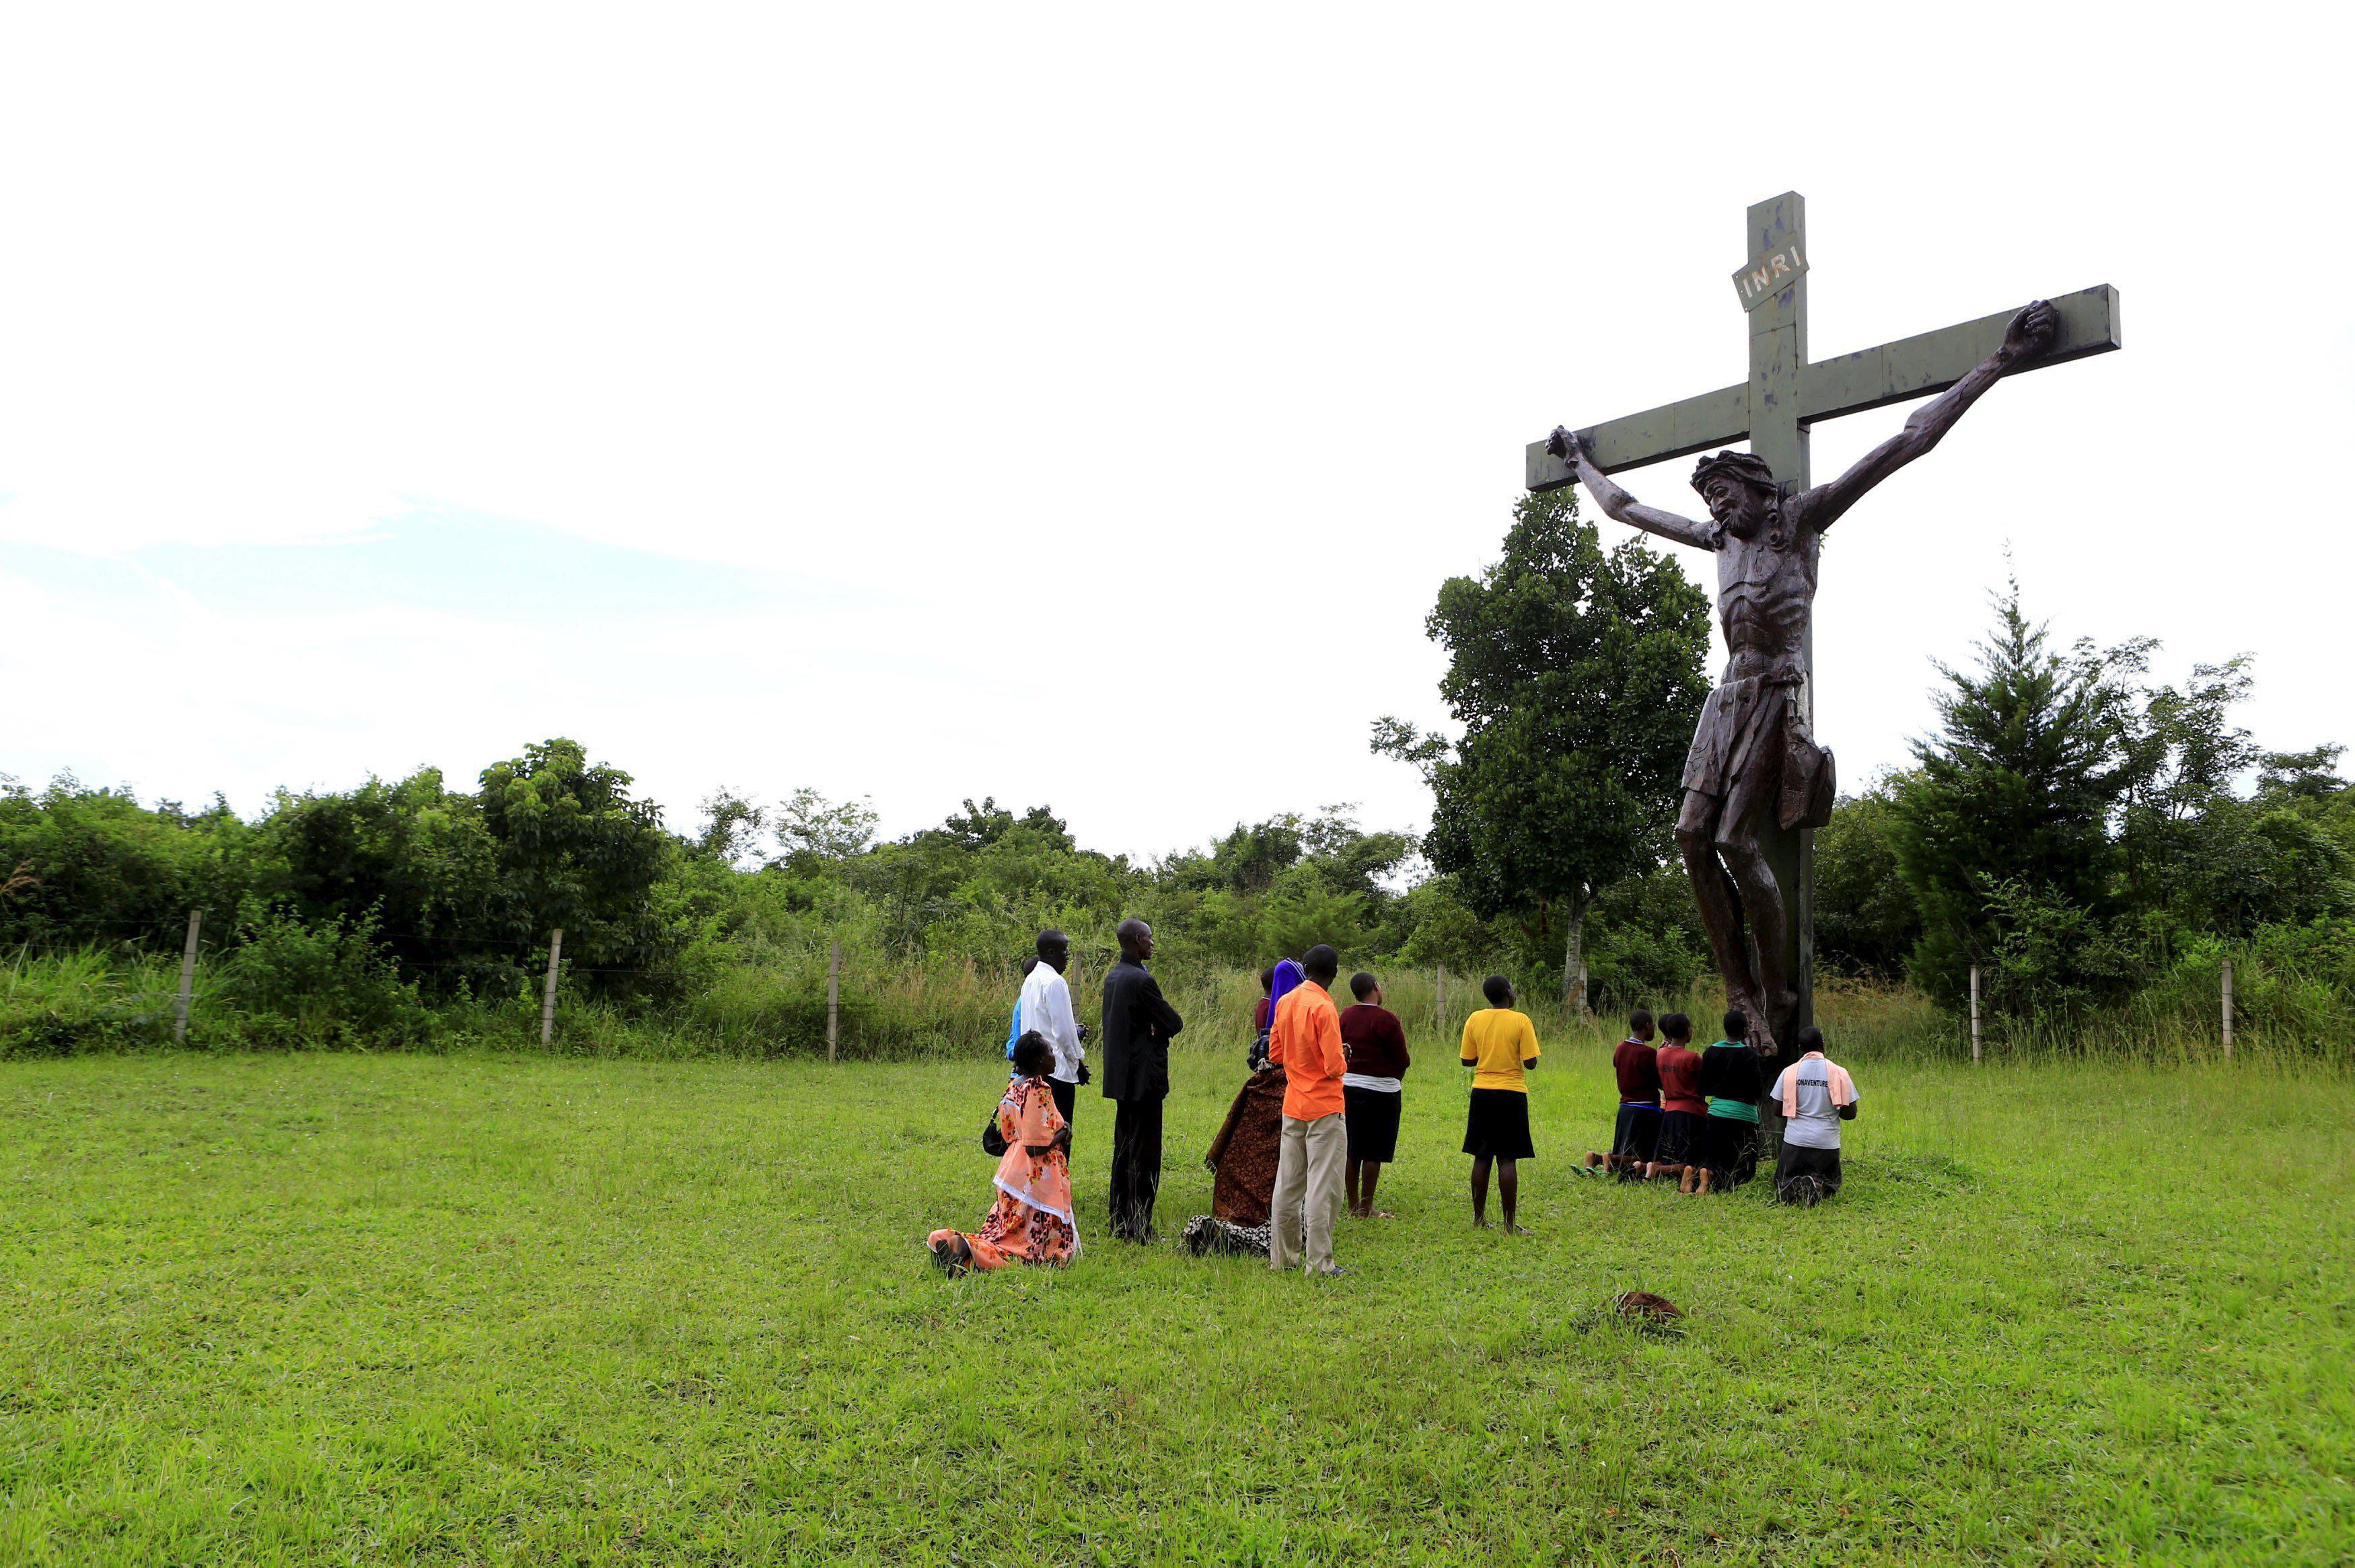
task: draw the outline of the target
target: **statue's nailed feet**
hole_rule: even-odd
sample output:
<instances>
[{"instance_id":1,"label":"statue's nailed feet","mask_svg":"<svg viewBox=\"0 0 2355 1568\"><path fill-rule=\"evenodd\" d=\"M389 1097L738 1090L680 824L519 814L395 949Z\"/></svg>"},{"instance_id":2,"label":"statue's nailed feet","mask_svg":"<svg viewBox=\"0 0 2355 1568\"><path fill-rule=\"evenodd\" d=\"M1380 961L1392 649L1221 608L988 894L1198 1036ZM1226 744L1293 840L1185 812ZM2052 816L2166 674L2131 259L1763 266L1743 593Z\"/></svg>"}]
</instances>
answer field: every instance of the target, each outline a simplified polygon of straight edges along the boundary
<instances>
[{"instance_id":1,"label":"statue's nailed feet","mask_svg":"<svg viewBox=\"0 0 2355 1568\"><path fill-rule=\"evenodd\" d=\"M1787 1017L1796 1011L1797 1000L1795 994L1786 991L1776 993L1782 1004L1779 1010L1770 1012L1761 1000L1761 992L1746 988L1729 994L1729 1006L1742 1012L1750 1025L1745 1043L1752 1046L1764 1058L1777 1054L1777 1021Z\"/></svg>"}]
</instances>

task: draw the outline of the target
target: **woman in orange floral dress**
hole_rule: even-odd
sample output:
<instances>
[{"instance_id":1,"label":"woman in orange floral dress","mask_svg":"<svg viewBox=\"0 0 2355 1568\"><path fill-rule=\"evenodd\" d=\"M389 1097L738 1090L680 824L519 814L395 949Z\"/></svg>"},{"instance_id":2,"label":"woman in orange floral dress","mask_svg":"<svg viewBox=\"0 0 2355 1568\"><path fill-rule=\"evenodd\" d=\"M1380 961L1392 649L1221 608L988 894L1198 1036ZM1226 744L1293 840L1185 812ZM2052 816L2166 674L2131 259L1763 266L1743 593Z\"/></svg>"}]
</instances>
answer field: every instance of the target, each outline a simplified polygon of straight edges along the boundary
<instances>
[{"instance_id":1,"label":"woman in orange floral dress","mask_svg":"<svg viewBox=\"0 0 2355 1568\"><path fill-rule=\"evenodd\" d=\"M1046 1077L1054 1062L1052 1048L1040 1033L1025 1033L1015 1047L1015 1074L997 1108L997 1128L1007 1146L996 1175L996 1200L978 1233L935 1230L928 1239L935 1261L954 1277L972 1268L996 1269L1015 1263L1058 1266L1075 1257L1081 1250L1073 1217L1068 1164L1071 1131L1054 1103Z\"/></svg>"}]
</instances>

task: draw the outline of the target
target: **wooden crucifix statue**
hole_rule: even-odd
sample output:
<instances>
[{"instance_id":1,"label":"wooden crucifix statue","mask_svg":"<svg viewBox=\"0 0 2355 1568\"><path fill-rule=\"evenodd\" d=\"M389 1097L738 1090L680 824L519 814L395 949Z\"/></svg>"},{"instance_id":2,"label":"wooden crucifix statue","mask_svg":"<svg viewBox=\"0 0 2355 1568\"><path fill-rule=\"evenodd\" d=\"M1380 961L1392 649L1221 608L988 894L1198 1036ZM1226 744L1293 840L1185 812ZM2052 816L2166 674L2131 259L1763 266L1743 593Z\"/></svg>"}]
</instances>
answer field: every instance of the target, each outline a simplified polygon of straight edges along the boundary
<instances>
[{"instance_id":1,"label":"wooden crucifix statue","mask_svg":"<svg viewBox=\"0 0 2355 1568\"><path fill-rule=\"evenodd\" d=\"M1675 834L1729 1000L1752 1020L1751 1042L1768 1054L1812 1019L1812 830L1827 821L1836 792L1832 757L1813 742L1812 619L1821 534L1883 479L1932 449L1969 407L2004 375L2119 347L2116 292L2106 285L1817 364L1807 360L1804 202L1793 192L1749 208L1750 261L1733 279L1750 323L1751 371L1747 383L1583 430L1560 429L1528 450L1528 488L1543 491L1578 481L1614 520L1717 555L1720 617L1731 660L1704 707L1682 779L1685 795ZM1808 428L1817 421L1935 393L1934 399L1836 481L1811 487L1807 469ZM1710 517L1700 523L1638 503L1607 475L1746 438L1753 450L1705 458L1691 479Z\"/></svg>"}]
</instances>

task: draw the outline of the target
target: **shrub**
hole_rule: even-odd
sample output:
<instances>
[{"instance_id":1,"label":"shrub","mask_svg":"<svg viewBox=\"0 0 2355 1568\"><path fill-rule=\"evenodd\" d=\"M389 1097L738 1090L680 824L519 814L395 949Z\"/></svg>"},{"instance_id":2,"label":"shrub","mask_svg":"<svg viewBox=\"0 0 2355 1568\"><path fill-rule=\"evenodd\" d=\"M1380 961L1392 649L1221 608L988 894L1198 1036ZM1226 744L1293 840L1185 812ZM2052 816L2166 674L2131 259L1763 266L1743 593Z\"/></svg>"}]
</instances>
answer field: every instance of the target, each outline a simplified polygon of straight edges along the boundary
<instances>
[{"instance_id":1,"label":"shrub","mask_svg":"<svg viewBox=\"0 0 2355 1568\"><path fill-rule=\"evenodd\" d=\"M374 944L372 918L306 925L292 915L275 912L245 922L239 944L224 964L219 993L240 1016L238 1031L250 1044L287 1048L406 1049L430 1043L436 1035L436 1017L421 998L414 984L400 980L394 960Z\"/></svg>"}]
</instances>

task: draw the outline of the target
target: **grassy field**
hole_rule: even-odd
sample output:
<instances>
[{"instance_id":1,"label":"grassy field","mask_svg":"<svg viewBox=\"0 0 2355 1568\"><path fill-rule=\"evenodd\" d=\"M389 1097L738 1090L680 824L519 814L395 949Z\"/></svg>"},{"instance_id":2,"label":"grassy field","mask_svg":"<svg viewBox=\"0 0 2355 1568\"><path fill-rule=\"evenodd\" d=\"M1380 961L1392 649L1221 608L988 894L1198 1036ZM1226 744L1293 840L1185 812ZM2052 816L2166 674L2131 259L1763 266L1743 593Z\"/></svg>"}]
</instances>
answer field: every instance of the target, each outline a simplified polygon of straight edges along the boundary
<instances>
[{"instance_id":1,"label":"grassy field","mask_svg":"<svg viewBox=\"0 0 2355 1568\"><path fill-rule=\"evenodd\" d=\"M1850 1129L1848 1192L1814 1213L1572 1180L1571 1158L1603 1131L1613 1101L1598 1045L1551 1051L1533 1101L1540 1159L1524 1171L1526 1240L1468 1230L1456 1070L1431 1056L1410 1075L1401 1161L1382 1192L1401 1218L1344 1227L1345 1280L1316 1283L1101 1241L1109 1115L1082 1099L1075 1173L1087 1253L1069 1272L942 1280L919 1248L929 1227L978 1223L990 1173L975 1135L1002 1080L987 1062L847 1065L333 1056L141 1056L0 1065L0 1563L1406 1563L2341 1562L2355 1552L2354 1084L2272 1069L1858 1065L1865 1114ZM1164 1226L1208 1204L1199 1157L1241 1074L1229 1053L1179 1055ZM1661 1291L1690 1313L1681 1338L1645 1338L1597 1311L1626 1287Z\"/></svg>"}]
</instances>

